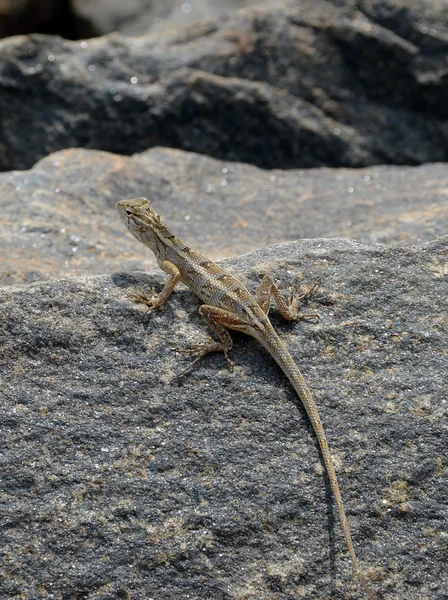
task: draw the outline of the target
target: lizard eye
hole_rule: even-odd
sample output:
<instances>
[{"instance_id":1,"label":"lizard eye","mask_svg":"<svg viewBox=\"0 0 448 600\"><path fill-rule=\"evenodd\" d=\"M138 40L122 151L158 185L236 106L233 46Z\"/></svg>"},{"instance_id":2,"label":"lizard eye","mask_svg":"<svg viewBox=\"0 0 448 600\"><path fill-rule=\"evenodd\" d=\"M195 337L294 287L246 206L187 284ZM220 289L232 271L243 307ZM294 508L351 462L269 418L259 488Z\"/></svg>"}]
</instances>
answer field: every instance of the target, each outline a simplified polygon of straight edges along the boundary
<instances>
[{"instance_id":1,"label":"lizard eye","mask_svg":"<svg viewBox=\"0 0 448 600\"><path fill-rule=\"evenodd\" d=\"M125 212L128 217L132 216L132 211L128 209L125 209Z\"/></svg>"}]
</instances>

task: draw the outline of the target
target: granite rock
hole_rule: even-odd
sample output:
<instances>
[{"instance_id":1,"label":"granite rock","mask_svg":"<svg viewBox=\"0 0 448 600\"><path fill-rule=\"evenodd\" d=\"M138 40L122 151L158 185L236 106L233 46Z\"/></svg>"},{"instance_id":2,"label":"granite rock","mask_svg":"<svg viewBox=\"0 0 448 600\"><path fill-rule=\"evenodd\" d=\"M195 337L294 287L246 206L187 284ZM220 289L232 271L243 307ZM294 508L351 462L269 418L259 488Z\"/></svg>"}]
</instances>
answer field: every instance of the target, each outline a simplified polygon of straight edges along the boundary
<instances>
[{"instance_id":1,"label":"granite rock","mask_svg":"<svg viewBox=\"0 0 448 600\"><path fill-rule=\"evenodd\" d=\"M18 171L0 174L0 211L3 216L0 225L3 250L0 269L0 285L33 281L53 277L84 275L147 269L156 264L152 254L128 234L118 217L115 204L119 199L143 196L149 197L172 229L188 244L215 260L245 252L277 242L302 238L340 237L385 243L392 246L408 245L437 238L448 231L448 168L446 164L423 165L418 167L377 166L360 169L261 170L254 166L214 159L175 149L156 148L130 157L82 149L61 151L46 158L29 171Z\"/></svg>"},{"instance_id":2,"label":"granite rock","mask_svg":"<svg viewBox=\"0 0 448 600\"><path fill-rule=\"evenodd\" d=\"M148 315L125 297L137 282L161 286L165 276L158 272L54 280L0 289L2 478L1 598L113 598L290 600L300 598L359 600L363 595L355 582L313 435L299 401L270 357L252 340L236 334L233 355L238 367L229 373L221 356L208 357L186 378L175 377L190 359L172 350L202 340L208 333L197 312L198 303L192 293L180 287L163 309ZM320 323L283 324L274 313L273 321L314 391L332 447L356 547L369 581L382 599L443 600L446 592L445 553L448 485L443 463L447 440L446 397L447 265L448 238L408 249L334 240L310 240L272 246L225 263L254 290L265 272L272 271L285 293L299 272L308 282L321 281L321 287L304 309L320 314Z\"/></svg>"}]
</instances>

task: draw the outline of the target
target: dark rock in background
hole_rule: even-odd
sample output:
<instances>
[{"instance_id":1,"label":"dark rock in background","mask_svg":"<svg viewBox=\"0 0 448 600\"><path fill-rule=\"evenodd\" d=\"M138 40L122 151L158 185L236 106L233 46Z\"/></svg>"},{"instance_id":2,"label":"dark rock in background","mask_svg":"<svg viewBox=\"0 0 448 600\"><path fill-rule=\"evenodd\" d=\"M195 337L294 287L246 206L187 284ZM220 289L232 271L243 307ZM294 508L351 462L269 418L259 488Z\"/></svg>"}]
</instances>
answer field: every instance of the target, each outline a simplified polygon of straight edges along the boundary
<instances>
[{"instance_id":1,"label":"dark rock in background","mask_svg":"<svg viewBox=\"0 0 448 600\"><path fill-rule=\"evenodd\" d=\"M209 333L197 313L198 303L193 294L179 287L165 308L149 315L125 298L137 282L161 287L166 276L137 273L50 281L0 289L2 478L2 535L0 571L0 598L121 598L218 600L365 599L355 582L312 432L298 400L269 356L252 340L236 334L233 358L239 367L229 373L221 356L207 357L187 378L175 378L190 359L171 350L202 340ZM311 240L275 246L226 262L254 290L266 271L273 272L285 293L300 272L308 282L319 280L322 286L304 309L320 314L320 323L283 324L274 314L274 322L314 391L332 446L357 551L370 583L381 599L443 600L446 596L446 536L448 486L443 463L446 453L447 425L444 415L446 400L447 263L448 241L446 237L438 242L402 250L335 240Z\"/></svg>"},{"instance_id":2,"label":"dark rock in background","mask_svg":"<svg viewBox=\"0 0 448 600\"><path fill-rule=\"evenodd\" d=\"M147 34L151 31L168 31L207 19L211 19L253 4L261 4L271 6L282 4L281 0L207 0L191 0L187 3L175 0L107 0L0 0L0 38L19 34L40 33L54 34L70 39L76 39L100 36L117 30L125 35L136 36Z\"/></svg>"},{"instance_id":3,"label":"dark rock in background","mask_svg":"<svg viewBox=\"0 0 448 600\"><path fill-rule=\"evenodd\" d=\"M147 269L155 266L154 256L128 234L118 216L114 203L123 198L147 196L177 234L188 244L215 260L289 239L332 237L341 237L385 243L396 246L435 239L448 231L448 166L444 164L426 165L416 168L377 166L361 170L333 169L263 171L251 165L219 161L196 154L170 149L156 148L132 157L124 157L96 151L68 150L49 156L29 171L0 174L0 206L4 255L0 267L0 285L48 278Z\"/></svg>"},{"instance_id":4,"label":"dark rock in background","mask_svg":"<svg viewBox=\"0 0 448 600\"><path fill-rule=\"evenodd\" d=\"M69 39L76 39L80 37L91 37L99 34L100 30L92 26L90 22L74 11L71 0L0 0L0 38L22 34L41 33L59 35Z\"/></svg>"},{"instance_id":5,"label":"dark rock in background","mask_svg":"<svg viewBox=\"0 0 448 600\"><path fill-rule=\"evenodd\" d=\"M124 2L120 0L73 0L73 7L77 15L81 16L89 22L98 31L98 35L103 35L115 31L119 31L125 35L143 35L149 32L152 26L168 19L173 12L178 12L180 16L188 17L181 9L182 3L177 0L128 0ZM189 25L187 20L183 25ZM226 0L221 3L226 4Z\"/></svg>"},{"instance_id":6,"label":"dark rock in background","mask_svg":"<svg viewBox=\"0 0 448 600\"><path fill-rule=\"evenodd\" d=\"M166 31L189 25L196 22L217 17L238 9L255 4L271 5L280 4L279 0L205 0L191 0L187 2L176 0L133 0L125 2L121 0L73 0L73 7L77 14L91 23L93 27L102 34L118 31L126 35L136 36L143 35L152 31Z\"/></svg>"},{"instance_id":7,"label":"dark rock in background","mask_svg":"<svg viewBox=\"0 0 448 600\"><path fill-rule=\"evenodd\" d=\"M130 154L157 145L177 147L227 160L248 162L267 168L331 166L359 167L381 163L416 165L423 162L446 161L448 156L447 96L448 12L441 4L429 2L390 3L382 0L360 3L317 0L274 9L251 8L177 32L133 39L115 35L76 43L43 36L6 39L0 45L0 168L5 169L26 169L53 150L76 146Z\"/></svg>"}]
</instances>

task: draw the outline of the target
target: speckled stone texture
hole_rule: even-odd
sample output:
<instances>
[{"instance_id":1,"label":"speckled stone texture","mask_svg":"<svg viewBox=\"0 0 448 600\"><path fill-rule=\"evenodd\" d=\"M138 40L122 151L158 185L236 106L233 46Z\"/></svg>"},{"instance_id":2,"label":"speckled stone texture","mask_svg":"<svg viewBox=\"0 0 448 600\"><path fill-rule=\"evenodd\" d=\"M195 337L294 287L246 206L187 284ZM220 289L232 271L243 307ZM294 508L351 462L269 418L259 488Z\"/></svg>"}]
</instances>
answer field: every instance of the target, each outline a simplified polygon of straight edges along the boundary
<instances>
[{"instance_id":1,"label":"speckled stone texture","mask_svg":"<svg viewBox=\"0 0 448 600\"><path fill-rule=\"evenodd\" d=\"M29 171L0 174L0 200L2 245L4 250L0 263L0 285L35 281L53 277L88 275L147 269L156 265L153 255L130 236L119 219L115 204L119 199L143 196L149 197L175 233L186 242L214 260L242 253L277 242L303 238L340 237L385 243L392 246L409 245L418 241L430 241L448 232L448 166L444 164L423 165L419 167L376 166L363 169L327 169L268 171L244 164L217 160L180 150L156 148L132 157L125 157L97 151L68 150L50 155Z\"/></svg>"},{"instance_id":2,"label":"speckled stone texture","mask_svg":"<svg viewBox=\"0 0 448 600\"><path fill-rule=\"evenodd\" d=\"M55 280L0 289L2 478L1 598L133 598L217 600L287 600L299 598L357 600L364 597L355 583L313 434L299 402L270 357L252 339L234 335L236 369L229 373L221 356L208 357L187 378L175 378L189 359L173 350L203 339L209 333L197 314L198 303L192 293L180 287L163 309L150 315L125 298L137 283L160 288L165 277L159 272ZM253 291L266 271L272 272L286 293L300 273L308 282L320 281L320 288L305 308L320 315L320 323L283 324L274 313L273 321L314 391L333 451L357 551L369 580L381 599L441 600L446 597L446 534L448 486L444 463L447 436L446 343L448 304L447 237L435 242L403 249L335 240L311 240L274 246L225 262Z\"/></svg>"},{"instance_id":3,"label":"speckled stone texture","mask_svg":"<svg viewBox=\"0 0 448 600\"><path fill-rule=\"evenodd\" d=\"M44 35L17 37L0 41L0 171L0 263L0 600L365 600L353 573L313 432L297 397L274 362L254 340L233 333L235 370L230 373L222 356L208 356L187 377L177 377L192 358L175 350L203 341L210 333L198 314L198 300L180 285L163 308L150 314L127 298L137 285L160 290L165 280L149 251L133 239L121 224L114 204L121 199L147 195L177 236L215 261L236 255L224 263L255 292L265 273L272 273L286 296L299 277L320 286L303 309L320 315L320 323L284 323L274 309L272 318L315 395L331 446L356 549L365 575L380 600L446 600L447 497L448 165L448 12L445 0L297 0L249 8L181 30L168 27L136 39L119 34L73 42Z\"/></svg>"}]
</instances>

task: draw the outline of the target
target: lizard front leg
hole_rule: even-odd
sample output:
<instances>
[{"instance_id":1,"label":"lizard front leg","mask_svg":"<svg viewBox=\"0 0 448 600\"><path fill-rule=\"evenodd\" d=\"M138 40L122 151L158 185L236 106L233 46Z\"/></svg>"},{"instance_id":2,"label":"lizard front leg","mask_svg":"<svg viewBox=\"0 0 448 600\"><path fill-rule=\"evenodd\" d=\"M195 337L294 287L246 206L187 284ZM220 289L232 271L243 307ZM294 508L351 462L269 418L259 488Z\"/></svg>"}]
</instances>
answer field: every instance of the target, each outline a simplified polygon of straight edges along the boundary
<instances>
[{"instance_id":1,"label":"lizard front leg","mask_svg":"<svg viewBox=\"0 0 448 600\"><path fill-rule=\"evenodd\" d=\"M229 311L209 305L202 305L199 309L200 314L217 335L219 342L212 340L208 343L194 345L192 348L180 351L185 353L198 354L197 358L185 369L178 375L181 376L188 372L197 363L206 355L213 352L223 352L230 369L234 368L234 364L230 359L228 354L233 345L232 339L226 327L233 329L240 330L247 326L246 321L241 317Z\"/></svg>"},{"instance_id":2,"label":"lizard front leg","mask_svg":"<svg viewBox=\"0 0 448 600\"><path fill-rule=\"evenodd\" d=\"M154 288L152 290L152 294L150 297L142 288L137 287L135 291L127 296L134 301L145 304L150 311L163 305L171 294L180 279L180 273L176 266L168 261L164 261L160 265L163 270L169 274L169 278L165 284L162 290L159 294L156 294Z\"/></svg>"},{"instance_id":3,"label":"lizard front leg","mask_svg":"<svg viewBox=\"0 0 448 600\"><path fill-rule=\"evenodd\" d=\"M313 313L305 314L300 314L300 303L314 292L318 285L317 283L310 287L306 287L303 292L299 293L299 290L293 290L289 301L285 300L280 293L279 289L272 276L268 273L263 279L256 295L256 299L258 304L265 314L268 314L270 309L270 298L273 297L278 308L283 317L289 321L293 321L305 319L314 319L319 320L319 315Z\"/></svg>"}]
</instances>

